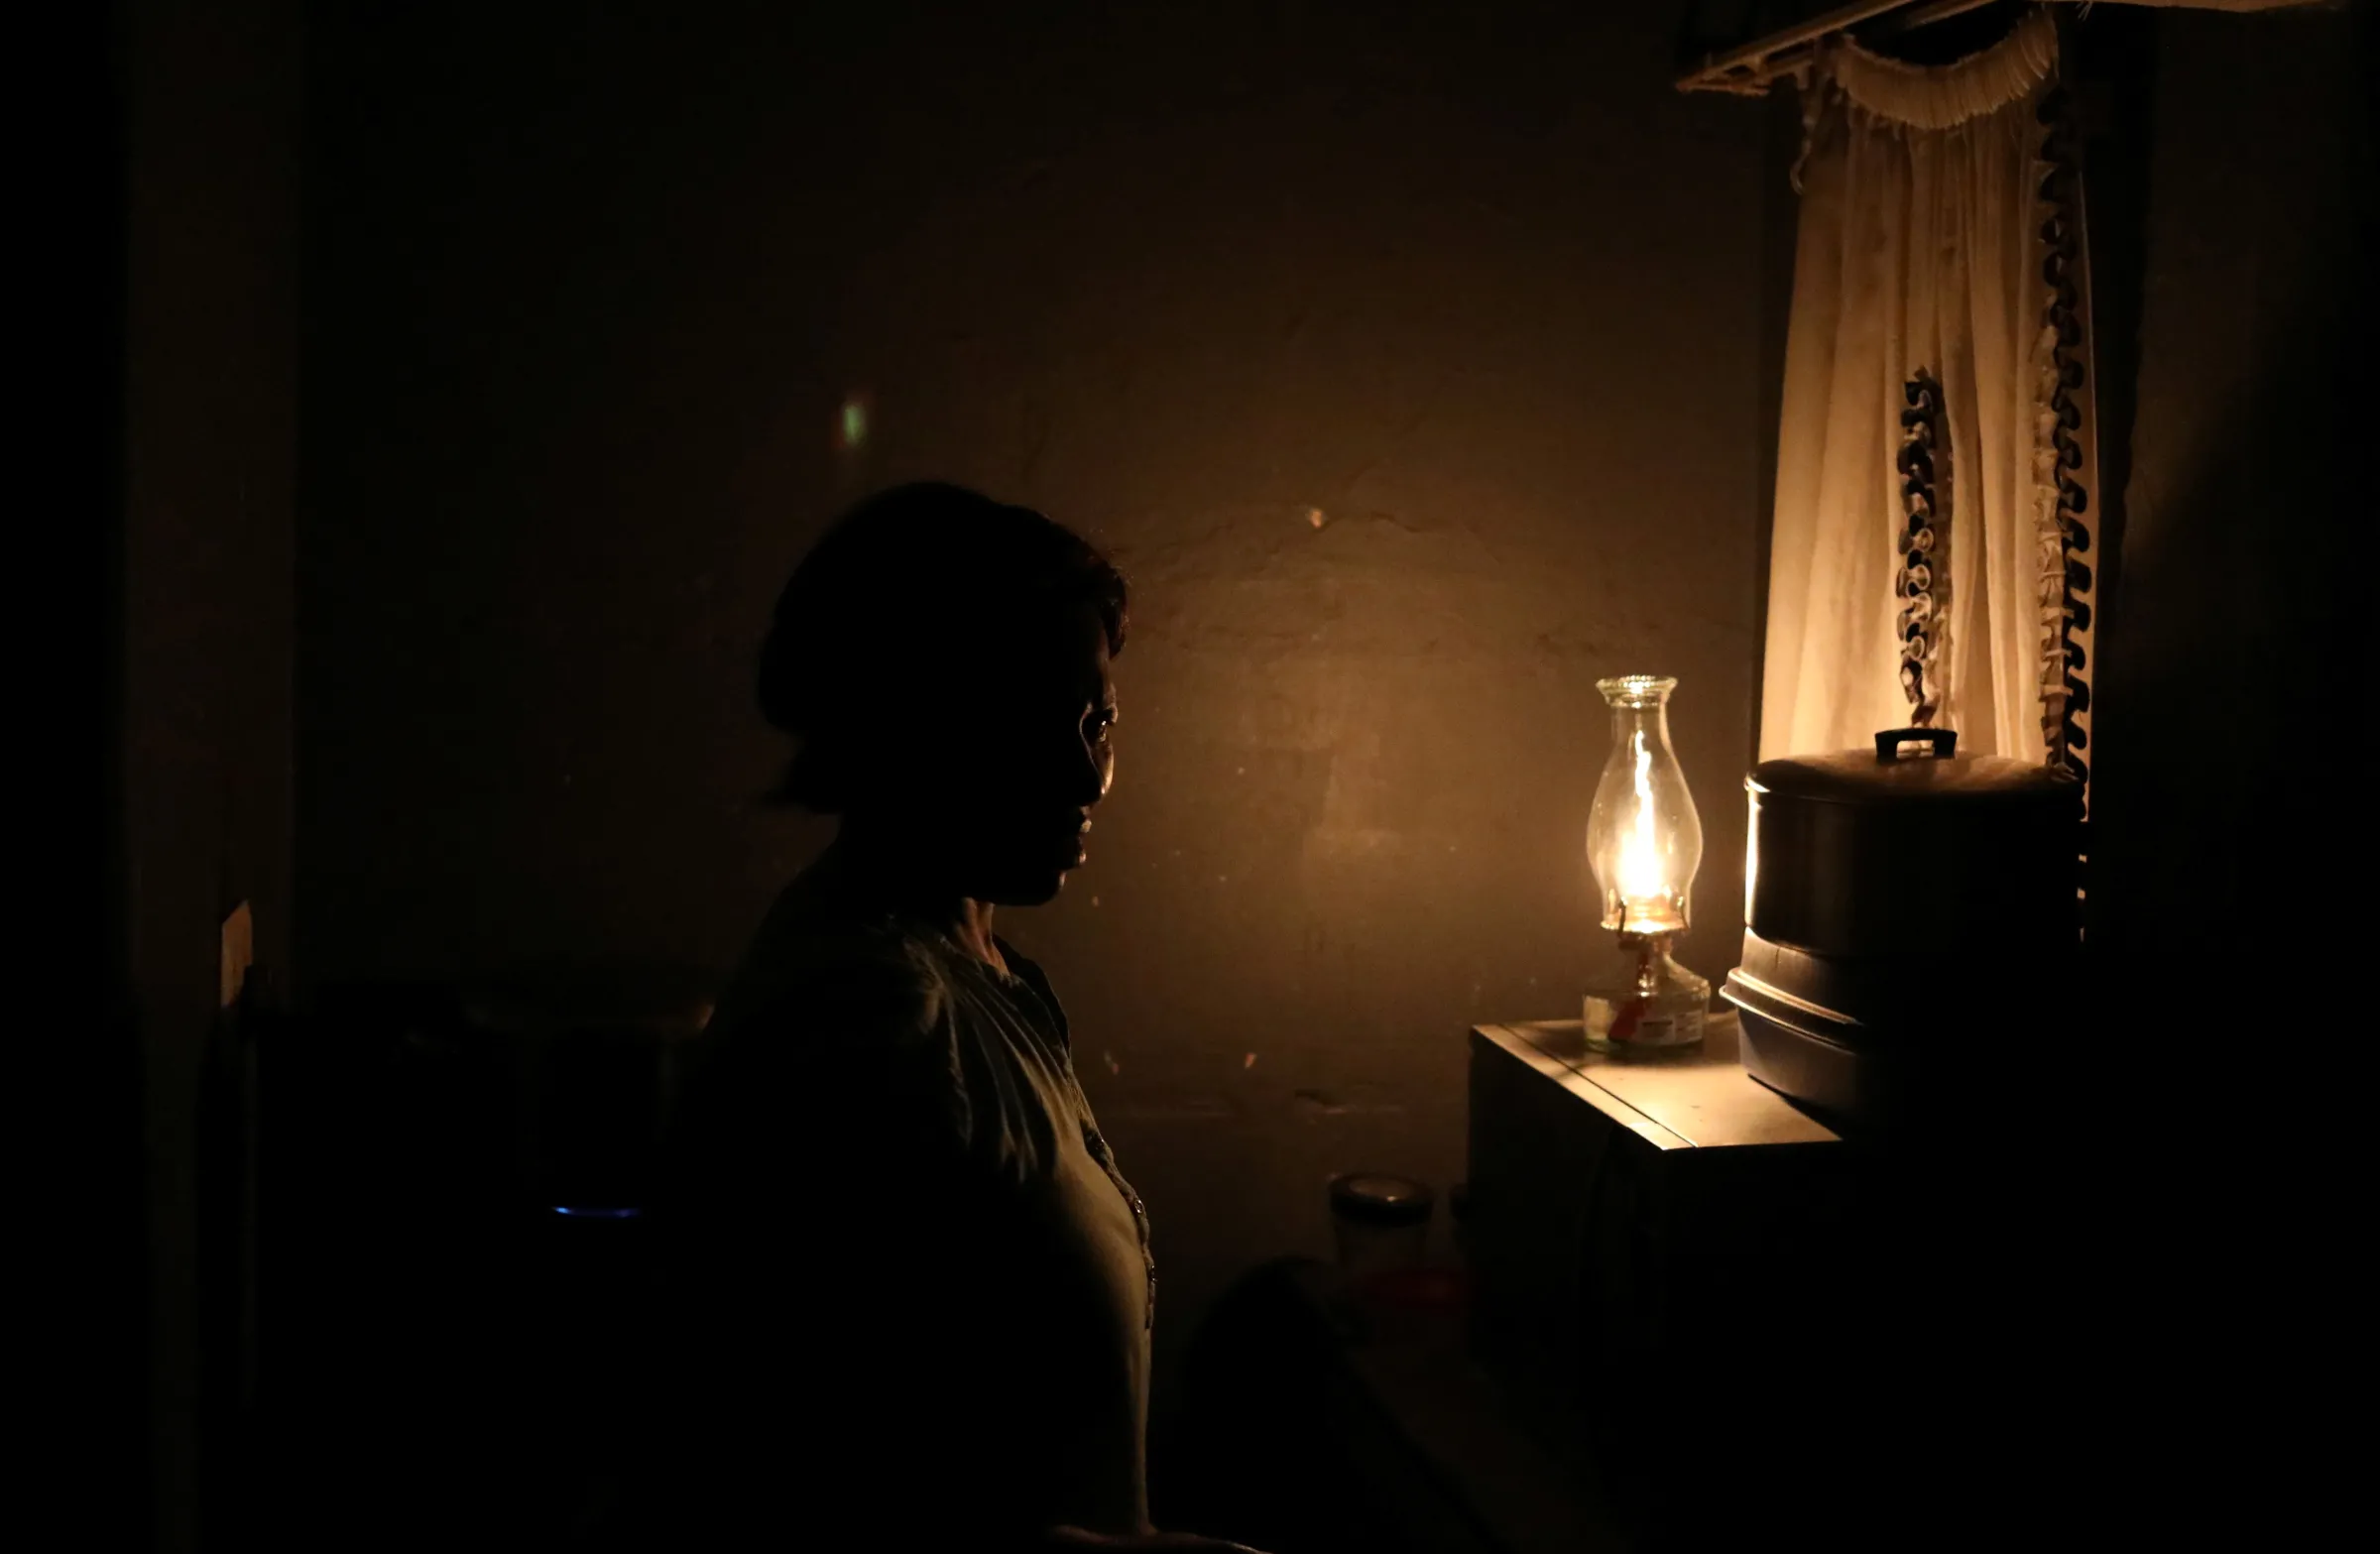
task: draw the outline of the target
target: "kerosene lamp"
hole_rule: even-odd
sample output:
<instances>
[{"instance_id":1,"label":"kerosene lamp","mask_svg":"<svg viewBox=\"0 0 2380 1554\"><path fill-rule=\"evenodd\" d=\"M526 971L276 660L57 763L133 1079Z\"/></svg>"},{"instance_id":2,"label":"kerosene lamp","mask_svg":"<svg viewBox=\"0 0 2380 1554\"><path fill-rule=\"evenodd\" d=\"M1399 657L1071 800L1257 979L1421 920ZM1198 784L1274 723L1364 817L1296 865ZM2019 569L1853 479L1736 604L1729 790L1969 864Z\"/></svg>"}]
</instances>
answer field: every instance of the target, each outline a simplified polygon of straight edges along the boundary
<instances>
[{"instance_id":1,"label":"kerosene lamp","mask_svg":"<svg viewBox=\"0 0 2380 1554\"><path fill-rule=\"evenodd\" d=\"M1597 682L1611 711L1613 743L1596 789L1586 839L1587 860L1602 891L1603 928L1614 930L1631 967L1622 981L1585 995L1585 1036L1591 1048L1613 1053L1688 1048L1702 1041L1711 993L1710 982L1672 959L1671 942L1688 927L1691 885L1702 855L1702 833L1697 812L1670 741L1666 718L1667 701L1679 682L1673 677L1635 673Z\"/></svg>"}]
</instances>

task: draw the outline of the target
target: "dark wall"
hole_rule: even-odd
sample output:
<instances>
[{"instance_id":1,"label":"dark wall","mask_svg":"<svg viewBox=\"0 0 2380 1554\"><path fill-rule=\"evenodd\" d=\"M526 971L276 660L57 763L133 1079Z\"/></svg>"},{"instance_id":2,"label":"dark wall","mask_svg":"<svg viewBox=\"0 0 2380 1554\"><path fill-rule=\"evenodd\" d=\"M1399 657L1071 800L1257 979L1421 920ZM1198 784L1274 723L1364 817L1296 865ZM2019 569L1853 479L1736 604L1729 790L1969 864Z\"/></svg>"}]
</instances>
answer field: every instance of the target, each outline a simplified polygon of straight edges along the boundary
<instances>
[{"instance_id":1,"label":"dark wall","mask_svg":"<svg viewBox=\"0 0 2380 1554\"><path fill-rule=\"evenodd\" d=\"M1464 1030L1474 1019L1573 1016L1585 977L1611 964L1587 902L1580 843L1607 729L1595 678L1639 669L1679 675L1674 730L1708 829L1687 961L1715 977L1733 962L1765 512L1761 112L1672 90L1674 14L1547 2L1484 5L340 7L311 33L299 819L308 973L481 975L544 961L721 969L822 832L755 806L782 754L752 711L750 660L776 587L831 511L866 487L926 474L972 482L1083 526L1112 547L1136 583L1118 787L1064 900L1010 927L1070 998L1088 1086L1153 1208L1178 1331L1206 1288L1255 1255L1324 1245L1323 1178L1362 1161L1446 1182L1460 1172ZM847 394L873 406L866 443L840 452L831 435Z\"/></svg>"},{"instance_id":2,"label":"dark wall","mask_svg":"<svg viewBox=\"0 0 2380 1554\"><path fill-rule=\"evenodd\" d=\"M200 1072L218 996L220 925L233 903L252 902L260 963L286 970L291 940L291 834L293 494L296 471L298 10L282 0L207 6L139 0L121 11L127 142L121 712L125 934L144 1079L153 1364L151 1404L161 1546L191 1546L198 1468L197 1150Z\"/></svg>"},{"instance_id":3,"label":"dark wall","mask_svg":"<svg viewBox=\"0 0 2380 1554\"><path fill-rule=\"evenodd\" d=\"M2091 930L2107 997L2095 1019L2018 1061L2071 1098L2049 1135L2074 1162L2084 1264L2057 1275L2076 1293L2074 1372L2087 1437L2076 1459L2108 1495L2111 1533L2139 1540L2145 1516L2204 1543L2223 1525L2254 1541L2321 1536L2316 1497L2300 1494L2306 1439L2247 1425L2288 1414L2332 1367L2352 1252L2337 1239L2353 1130L2335 1121L2355 1094L2345 1044L2368 947L2368 585L2358 556L2371 512L2367 371L2372 318L2374 158L2369 104L2370 7L2237 17L2169 11L2147 21L2095 12L2086 27L2141 29L2140 73L2114 94L2093 204L2094 284L2113 328L2106 371L2129 435L2105 438L2125 462L2105 472L2113 538L2098 650ZM2109 1425L2132 1442L2132 1465L2101 1481ZM2075 1093L2087 1059L2108 1085L2095 1100Z\"/></svg>"},{"instance_id":4,"label":"dark wall","mask_svg":"<svg viewBox=\"0 0 2380 1554\"><path fill-rule=\"evenodd\" d=\"M2367 694L2360 688L2368 653L2349 633L2360 590L2351 538L2371 512L2360 358L2371 336L2373 144L2367 85L2368 14L2330 7L2245 17L2162 15L2147 105L2146 188L2129 458L2099 666L2099 757L2095 799L2107 945L2143 987L2188 985L2195 970L2238 953L2247 924L2281 921L2310 970L2337 965L2353 910L2292 911L2290 900L2354 898L2357 871L2343 866L2370 825L2344 778Z\"/></svg>"}]
</instances>

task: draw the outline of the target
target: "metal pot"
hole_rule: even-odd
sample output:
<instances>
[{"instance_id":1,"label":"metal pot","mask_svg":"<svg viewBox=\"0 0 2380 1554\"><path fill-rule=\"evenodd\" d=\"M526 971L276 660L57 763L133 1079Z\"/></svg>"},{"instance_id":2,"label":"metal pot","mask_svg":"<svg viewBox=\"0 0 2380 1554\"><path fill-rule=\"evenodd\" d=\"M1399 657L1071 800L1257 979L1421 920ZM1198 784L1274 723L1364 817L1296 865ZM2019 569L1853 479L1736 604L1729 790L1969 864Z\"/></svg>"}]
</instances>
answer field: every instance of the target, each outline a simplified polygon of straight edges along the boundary
<instances>
[{"instance_id":1,"label":"metal pot","mask_svg":"<svg viewBox=\"0 0 2380 1554\"><path fill-rule=\"evenodd\" d=\"M1959 757L1952 730L1900 729L1877 734L1874 750L1764 761L1745 779L1749 800L1745 926L1765 942L1819 956L1936 958L1993 947L2073 940L2078 924L2081 785L2064 771L2000 757Z\"/></svg>"},{"instance_id":2,"label":"metal pot","mask_svg":"<svg viewBox=\"0 0 2380 1554\"><path fill-rule=\"evenodd\" d=\"M2023 1029L2069 1003L2077 949L2081 785L2063 772L2000 757L1958 757L1952 731L1908 729L1877 734L1874 751L1775 760L1758 765L1745 780L1750 802L1743 955L1723 993L1741 1015L1743 1062L1756 1079L1839 1122L1864 1126L1938 1122L1955 1112L1961 1073L1994 1029Z\"/></svg>"}]
</instances>

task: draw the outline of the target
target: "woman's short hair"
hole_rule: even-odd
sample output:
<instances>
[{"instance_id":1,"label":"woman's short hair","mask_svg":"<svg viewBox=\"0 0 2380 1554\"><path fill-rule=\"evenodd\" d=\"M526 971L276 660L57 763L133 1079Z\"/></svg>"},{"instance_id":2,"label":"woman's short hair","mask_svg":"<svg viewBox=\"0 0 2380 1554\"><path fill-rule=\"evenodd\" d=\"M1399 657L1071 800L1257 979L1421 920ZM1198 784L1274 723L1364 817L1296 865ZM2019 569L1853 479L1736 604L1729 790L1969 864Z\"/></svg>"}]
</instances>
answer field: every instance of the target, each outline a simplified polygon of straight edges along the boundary
<instances>
[{"instance_id":1,"label":"woman's short hair","mask_svg":"<svg viewBox=\"0 0 2380 1554\"><path fill-rule=\"evenodd\" d=\"M890 489L864 500L838 520L799 562L779 597L759 660L758 701L769 723L795 739L798 750L770 798L822 813L844 813L869 779L868 761L922 710L912 705L920 685L948 684L961 677L953 669L1006 635L1032 631L1087 608L1097 616L1113 655L1125 646L1128 588L1119 570L1083 538L1036 512L946 483L917 483Z\"/></svg>"}]
</instances>

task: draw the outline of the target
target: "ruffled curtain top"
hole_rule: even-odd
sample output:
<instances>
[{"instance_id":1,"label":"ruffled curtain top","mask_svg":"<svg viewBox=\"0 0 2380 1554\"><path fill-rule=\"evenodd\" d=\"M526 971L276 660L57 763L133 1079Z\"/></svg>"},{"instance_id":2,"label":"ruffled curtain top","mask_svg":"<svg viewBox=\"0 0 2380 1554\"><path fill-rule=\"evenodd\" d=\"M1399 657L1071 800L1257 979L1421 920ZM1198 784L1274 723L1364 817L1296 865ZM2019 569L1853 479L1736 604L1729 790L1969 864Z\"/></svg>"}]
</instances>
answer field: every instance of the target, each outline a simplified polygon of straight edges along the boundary
<instances>
[{"instance_id":1,"label":"ruffled curtain top","mask_svg":"<svg viewBox=\"0 0 2380 1554\"><path fill-rule=\"evenodd\" d=\"M1941 66L1918 65L1880 56L1845 38L1820 52L1817 68L1850 104L1877 118L1919 129L1944 130L1993 112L2033 91L2054 72L2058 57L2057 23L2045 7L2026 14L2005 38L1963 60Z\"/></svg>"}]
</instances>

